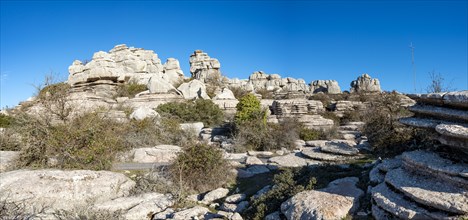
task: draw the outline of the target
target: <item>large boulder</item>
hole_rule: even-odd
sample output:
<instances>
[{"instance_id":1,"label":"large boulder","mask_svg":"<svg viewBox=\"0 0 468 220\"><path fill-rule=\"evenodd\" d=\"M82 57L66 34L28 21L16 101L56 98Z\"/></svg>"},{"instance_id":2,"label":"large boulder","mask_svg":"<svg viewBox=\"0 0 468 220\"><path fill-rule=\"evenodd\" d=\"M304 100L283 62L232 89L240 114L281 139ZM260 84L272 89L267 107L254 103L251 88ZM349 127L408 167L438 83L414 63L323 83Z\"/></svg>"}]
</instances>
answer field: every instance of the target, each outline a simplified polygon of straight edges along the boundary
<instances>
[{"instance_id":1,"label":"large boulder","mask_svg":"<svg viewBox=\"0 0 468 220\"><path fill-rule=\"evenodd\" d=\"M336 80L316 80L310 83L311 88L311 92L316 93L322 92L325 93L333 94L337 94L341 93L341 90Z\"/></svg>"},{"instance_id":2,"label":"large boulder","mask_svg":"<svg viewBox=\"0 0 468 220\"><path fill-rule=\"evenodd\" d=\"M206 92L206 88L205 84L202 81L195 79L191 81L190 82L181 84L177 89L181 92L185 99L200 99L198 98L206 99L210 99Z\"/></svg>"},{"instance_id":3,"label":"large boulder","mask_svg":"<svg viewBox=\"0 0 468 220\"><path fill-rule=\"evenodd\" d=\"M154 74L149 80L147 84L147 88L148 88L150 93L155 94L164 94L172 92L175 93L179 94L179 93L175 87L171 84L171 82L166 79L160 74Z\"/></svg>"},{"instance_id":4,"label":"large boulder","mask_svg":"<svg viewBox=\"0 0 468 220\"><path fill-rule=\"evenodd\" d=\"M378 79L373 79L367 74L363 74L360 76L355 80L351 82L351 87L350 92L381 92L380 83Z\"/></svg>"},{"instance_id":5,"label":"large boulder","mask_svg":"<svg viewBox=\"0 0 468 220\"><path fill-rule=\"evenodd\" d=\"M230 89L226 88L223 88L223 89L216 93L215 94L215 98L214 96L213 100L236 100L236 99L233 93Z\"/></svg>"},{"instance_id":6,"label":"large boulder","mask_svg":"<svg viewBox=\"0 0 468 220\"><path fill-rule=\"evenodd\" d=\"M143 120L147 118L152 118L159 117L159 114L154 110L150 108L145 106L141 106L131 113L130 118L130 119L139 120L137 121Z\"/></svg>"},{"instance_id":7,"label":"large boulder","mask_svg":"<svg viewBox=\"0 0 468 220\"><path fill-rule=\"evenodd\" d=\"M128 195L136 183L122 174L105 171L75 170L71 171L53 170L17 170L3 173L0 173L0 195L9 202L15 203L27 207L27 212L33 212L45 207L46 211L63 210L70 211L78 208L89 207L91 202L98 203Z\"/></svg>"},{"instance_id":8,"label":"large boulder","mask_svg":"<svg viewBox=\"0 0 468 220\"><path fill-rule=\"evenodd\" d=\"M184 74L180 67L179 61L176 59L172 58L168 58L165 64L164 65L164 73L165 79L173 85L175 85L182 81L184 78Z\"/></svg>"},{"instance_id":9,"label":"large boulder","mask_svg":"<svg viewBox=\"0 0 468 220\"><path fill-rule=\"evenodd\" d=\"M337 180L330 183L326 188L319 190L304 191L297 194L285 202L281 206L281 210L288 220L297 219L341 219L350 213L356 210L360 197L364 194L362 190L359 189L355 186L358 180L355 176Z\"/></svg>"}]
</instances>

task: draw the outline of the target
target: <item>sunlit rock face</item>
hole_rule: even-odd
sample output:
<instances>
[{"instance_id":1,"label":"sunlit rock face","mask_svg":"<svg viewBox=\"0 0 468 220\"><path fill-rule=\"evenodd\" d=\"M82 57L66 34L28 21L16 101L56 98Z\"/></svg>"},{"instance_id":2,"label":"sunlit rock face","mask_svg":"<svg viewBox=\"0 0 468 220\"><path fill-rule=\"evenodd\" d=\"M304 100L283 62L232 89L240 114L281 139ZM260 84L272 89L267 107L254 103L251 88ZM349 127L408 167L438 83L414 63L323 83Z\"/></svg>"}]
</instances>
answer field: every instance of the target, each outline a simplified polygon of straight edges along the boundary
<instances>
[{"instance_id":1,"label":"sunlit rock face","mask_svg":"<svg viewBox=\"0 0 468 220\"><path fill-rule=\"evenodd\" d=\"M220 69L221 66L219 61L216 59L209 56L201 50L197 50L192 54L190 56L190 60L189 58L190 66L190 71L192 75L192 78L199 80L203 82L207 82L212 79L220 79L221 76Z\"/></svg>"},{"instance_id":2,"label":"sunlit rock face","mask_svg":"<svg viewBox=\"0 0 468 220\"><path fill-rule=\"evenodd\" d=\"M367 74L363 74L356 79L357 80L352 81L350 86L351 86L350 92L381 92L380 83L380 81L379 80L375 78L373 79Z\"/></svg>"},{"instance_id":3,"label":"sunlit rock face","mask_svg":"<svg viewBox=\"0 0 468 220\"><path fill-rule=\"evenodd\" d=\"M335 80L316 80L312 82L311 81L310 87L311 85L311 92L316 93L322 92L325 93L333 94L337 94L341 93L341 89L339 86L338 82Z\"/></svg>"},{"instance_id":4,"label":"sunlit rock face","mask_svg":"<svg viewBox=\"0 0 468 220\"><path fill-rule=\"evenodd\" d=\"M150 50L146 50L139 48L128 47L124 44L116 46L108 52L101 51L94 53L92 60L86 63L76 60L72 64L69 68L69 74L68 83L72 86L79 86L83 84L99 81L104 82L127 82L132 81L137 83L146 85L151 77L155 75L162 75L165 80L174 84L183 79L183 73L177 60L173 58L169 58L163 66L157 54Z\"/></svg>"}]
</instances>

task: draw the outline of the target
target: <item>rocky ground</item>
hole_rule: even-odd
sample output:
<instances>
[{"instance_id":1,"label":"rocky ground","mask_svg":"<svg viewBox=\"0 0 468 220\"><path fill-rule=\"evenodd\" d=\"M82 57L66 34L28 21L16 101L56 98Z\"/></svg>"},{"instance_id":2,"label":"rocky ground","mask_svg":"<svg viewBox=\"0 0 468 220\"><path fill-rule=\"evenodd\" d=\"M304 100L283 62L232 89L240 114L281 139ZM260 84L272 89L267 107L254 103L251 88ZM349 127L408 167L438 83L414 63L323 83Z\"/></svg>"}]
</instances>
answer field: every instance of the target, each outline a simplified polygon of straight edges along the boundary
<instances>
[{"instance_id":1,"label":"rocky ground","mask_svg":"<svg viewBox=\"0 0 468 220\"><path fill-rule=\"evenodd\" d=\"M256 200L278 189L273 177L287 169L305 170L317 177L313 188L304 188L282 200L277 209L265 213L265 219L343 219L347 218L366 219L455 219L466 218L468 214L468 167L466 157L468 150L468 91L438 94L408 95L397 94L400 100L396 105L409 106L415 117L399 119L402 124L430 130L439 146L428 149L412 150L390 159L377 159L373 154L373 148L363 133L364 122L349 120L337 125L336 119L347 118L351 112L363 112L371 103L358 95L358 99L339 98L323 100L323 94L345 96L335 80L316 80L307 85L303 79L283 78L277 74L267 74L261 71L255 72L247 80L229 79L221 75L220 61L197 49L190 57L191 79L185 78L178 61L171 57L164 64L153 51L119 45L108 52L97 52L89 63L74 61L69 68L67 103L75 109L71 116L95 109L106 109L105 116L122 123L160 117L154 109L163 103L197 99L210 99L227 115L234 115L238 101L234 93L239 89L256 95L267 112L267 123L278 123L291 117L307 128L336 133L334 138L308 141L297 139L291 149L282 148L268 151L231 152L236 140L225 127L209 127L200 122L178 124L181 130L193 132L199 141L223 150L224 158L229 161L237 181L228 186L186 196L183 201L173 193L151 191L143 187L140 177L154 176L156 183L164 181L158 176L184 149L171 143L135 148L119 153L108 171L40 169L33 167L15 168L20 151L0 151L0 209L7 219L14 215L19 219L74 219L84 216L93 219L248 219ZM380 81L364 74L351 83L352 94L380 94ZM44 113L49 107L36 98L24 102L14 110L2 114L14 114L20 110L34 115ZM132 97L118 96L118 88L131 82L142 85L146 88ZM53 116L51 122L59 119ZM1 129L2 134L9 131Z\"/></svg>"}]
</instances>

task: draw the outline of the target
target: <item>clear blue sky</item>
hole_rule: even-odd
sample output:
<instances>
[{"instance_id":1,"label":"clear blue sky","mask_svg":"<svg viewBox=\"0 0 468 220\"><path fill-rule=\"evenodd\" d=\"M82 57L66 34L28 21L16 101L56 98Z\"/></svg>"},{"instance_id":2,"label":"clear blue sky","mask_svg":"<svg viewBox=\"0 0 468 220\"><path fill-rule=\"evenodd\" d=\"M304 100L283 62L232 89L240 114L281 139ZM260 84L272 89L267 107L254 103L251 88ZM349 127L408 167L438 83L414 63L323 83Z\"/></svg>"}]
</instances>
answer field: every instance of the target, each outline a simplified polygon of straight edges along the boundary
<instances>
[{"instance_id":1,"label":"clear blue sky","mask_svg":"<svg viewBox=\"0 0 468 220\"><path fill-rule=\"evenodd\" d=\"M417 76L417 92L423 92L429 83L429 72L434 70L443 74L447 83L451 83L451 87L460 90L468 90L468 52L467 19L468 4L466 0L414 1L202 1L1 1L1 107L15 105L33 95L34 89L31 85L41 83L45 74L52 72L61 74L65 78L68 74L68 66L76 59L82 60L91 58L94 52L101 50L108 51L115 45L124 43L131 46L154 50L164 62L169 56L179 59L186 76L190 76L188 60L190 54L197 49L202 49L211 56L220 60L222 72L229 77L247 78L253 71L262 70L268 73L278 73L284 77L304 78L307 82L318 79L336 79L343 90L349 90L349 83L362 73L368 73L373 77L379 78L383 89L405 92L413 92L410 41L415 45L415 61Z\"/></svg>"}]
</instances>

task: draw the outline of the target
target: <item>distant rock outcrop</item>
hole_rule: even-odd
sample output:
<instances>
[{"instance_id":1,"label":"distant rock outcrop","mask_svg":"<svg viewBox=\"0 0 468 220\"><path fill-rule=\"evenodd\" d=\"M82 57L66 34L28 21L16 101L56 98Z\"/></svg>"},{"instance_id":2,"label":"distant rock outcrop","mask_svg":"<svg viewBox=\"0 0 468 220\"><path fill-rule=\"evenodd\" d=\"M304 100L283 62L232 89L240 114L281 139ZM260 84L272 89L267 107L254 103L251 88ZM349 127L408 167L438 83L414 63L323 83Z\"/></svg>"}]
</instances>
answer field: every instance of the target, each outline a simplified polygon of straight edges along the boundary
<instances>
[{"instance_id":1,"label":"distant rock outcrop","mask_svg":"<svg viewBox=\"0 0 468 220\"><path fill-rule=\"evenodd\" d=\"M167 81L173 83L183 79L183 73L177 60L169 58L163 67L161 61L155 53L151 50L146 50L139 48L127 47L124 43L114 47L109 53L101 51L95 53L91 61L87 63L82 63L81 61L75 60L69 68L69 74L68 83L72 86L79 86L85 84L99 81L112 83L133 81L137 83L146 85L151 77L156 74L162 74Z\"/></svg>"},{"instance_id":2,"label":"distant rock outcrop","mask_svg":"<svg viewBox=\"0 0 468 220\"><path fill-rule=\"evenodd\" d=\"M311 92L316 93L322 92L325 93L333 94L337 94L341 93L341 90L336 80L316 80L310 83L311 91Z\"/></svg>"},{"instance_id":3,"label":"distant rock outcrop","mask_svg":"<svg viewBox=\"0 0 468 220\"><path fill-rule=\"evenodd\" d=\"M351 82L351 88L350 92L381 92L380 84L379 80L375 78L373 79L367 74L363 74L360 76L355 80Z\"/></svg>"},{"instance_id":4,"label":"distant rock outcrop","mask_svg":"<svg viewBox=\"0 0 468 220\"><path fill-rule=\"evenodd\" d=\"M221 78L220 67L221 67L220 63L217 59L209 57L207 53L205 53L201 50L197 50L191 55L190 56L190 71L192 75L192 78L195 79L205 82L209 81L211 79L219 79Z\"/></svg>"}]
</instances>

